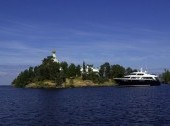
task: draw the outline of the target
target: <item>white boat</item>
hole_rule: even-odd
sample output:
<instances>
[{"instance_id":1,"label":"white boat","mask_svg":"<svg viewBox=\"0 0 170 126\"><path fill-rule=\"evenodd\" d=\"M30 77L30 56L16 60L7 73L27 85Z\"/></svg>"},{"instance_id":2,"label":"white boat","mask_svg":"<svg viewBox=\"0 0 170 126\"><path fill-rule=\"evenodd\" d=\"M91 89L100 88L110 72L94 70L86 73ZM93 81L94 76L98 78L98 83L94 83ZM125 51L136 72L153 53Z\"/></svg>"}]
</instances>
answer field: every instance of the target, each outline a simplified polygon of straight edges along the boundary
<instances>
[{"instance_id":1,"label":"white boat","mask_svg":"<svg viewBox=\"0 0 170 126\"><path fill-rule=\"evenodd\" d=\"M132 72L131 74L127 75L122 78L114 78L114 79L118 85L131 86L156 86L160 85L160 80L159 82L158 76L157 76L153 74L148 74L147 71L144 71L143 73L142 68L140 71L136 72Z\"/></svg>"}]
</instances>

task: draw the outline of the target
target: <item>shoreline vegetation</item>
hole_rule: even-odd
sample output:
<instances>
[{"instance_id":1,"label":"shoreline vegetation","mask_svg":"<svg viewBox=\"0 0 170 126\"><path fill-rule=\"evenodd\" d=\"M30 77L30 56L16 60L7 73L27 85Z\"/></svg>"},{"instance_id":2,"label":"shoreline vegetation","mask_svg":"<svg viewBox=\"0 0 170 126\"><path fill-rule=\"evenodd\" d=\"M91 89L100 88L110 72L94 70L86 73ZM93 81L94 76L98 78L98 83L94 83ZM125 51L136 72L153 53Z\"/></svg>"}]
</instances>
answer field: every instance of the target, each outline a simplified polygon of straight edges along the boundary
<instances>
[{"instance_id":1,"label":"shoreline vegetation","mask_svg":"<svg viewBox=\"0 0 170 126\"><path fill-rule=\"evenodd\" d=\"M42 64L38 65L40 66L30 67L22 72L13 80L12 85L13 86L19 88L66 88L87 87L91 87L112 86L116 86L116 84L113 78L118 78L131 73L138 70L134 69L133 69L129 67L125 69L124 67L117 64L115 65L111 65L107 62L100 66L100 69L96 72L93 71L93 65L85 64L85 62L84 61L82 66L73 64L74 63L68 64L67 62L63 62L59 63L54 61L54 57L52 56L48 56L48 57L43 59ZM164 70L166 71L160 75L161 81L166 83L170 82L170 73L168 70Z\"/></svg>"},{"instance_id":2,"label":"shoreline vegetation","mask_svg":"<svg viewBox=\"0 0 170 126\"><path fill-rule=\"evenodd\" d=\"M102 84L98 84L93 82L94 81L88 80L83 80L80 78L76 78L74 79L66 79L66 83L65 81L62 85L58 86L56 86L56 83L50 80L39 81L37 82L29 83L29 84L24 87L26 88L71 88L86 87L99 87L112 86L116 86L116 84L110 80Z\"/></svg>"},{"instance_id":3,"label":"shoreline vegetation","mask_svg":"<svg viewBox=\"0 0 170 126\"><path fill-rule=\"evenodd\" d=\"M117 64L115 65L111 65L107 62L100 66L100 69L95 69L95 72L93 65L89 65L84 62L82 66L73 64L73 63L69 64L66 62L57 62L59 61L55 59L57 57L53 56L48 56L42 60L42 64L39 65L34 67L30 67L24 71L23 71L13 80L12 85L13 86L19 88L65 88L86 87L91 87L110 86L114 86L116 85L113 79L115 77L123 77L125 72L129 71L129 73L133 71L131 68L126 69L123 67Z\"/></svg>"}]
</instances>

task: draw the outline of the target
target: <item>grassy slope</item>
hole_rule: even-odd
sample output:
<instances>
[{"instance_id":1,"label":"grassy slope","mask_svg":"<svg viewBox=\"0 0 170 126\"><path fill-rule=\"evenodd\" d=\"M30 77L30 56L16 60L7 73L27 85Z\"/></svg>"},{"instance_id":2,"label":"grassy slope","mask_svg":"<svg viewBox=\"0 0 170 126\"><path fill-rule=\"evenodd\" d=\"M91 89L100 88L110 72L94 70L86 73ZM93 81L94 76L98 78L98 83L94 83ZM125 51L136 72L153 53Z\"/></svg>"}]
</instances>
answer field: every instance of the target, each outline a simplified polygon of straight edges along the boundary
<instances>
[{"instance_id":1,"label":"grassy slope","mask_svg":"<svg viewBox=\"0 0 170 126\"><path fill-rule=\"evenodd\" d=\"M109 81L104 83L105 84L96 84L94 83L90 80L84 80L84 81L80 78L76 78L74 79L66 79L66 82L61 85L63 86L59 87L56 87L55 83L49 80L44 81L40 82L31 83L26 86L26 88L64 88L79 87L88 87L92 86L90 87L99 86L113 86L116 84L110 80Z\"/></svg>"}]
</instances>

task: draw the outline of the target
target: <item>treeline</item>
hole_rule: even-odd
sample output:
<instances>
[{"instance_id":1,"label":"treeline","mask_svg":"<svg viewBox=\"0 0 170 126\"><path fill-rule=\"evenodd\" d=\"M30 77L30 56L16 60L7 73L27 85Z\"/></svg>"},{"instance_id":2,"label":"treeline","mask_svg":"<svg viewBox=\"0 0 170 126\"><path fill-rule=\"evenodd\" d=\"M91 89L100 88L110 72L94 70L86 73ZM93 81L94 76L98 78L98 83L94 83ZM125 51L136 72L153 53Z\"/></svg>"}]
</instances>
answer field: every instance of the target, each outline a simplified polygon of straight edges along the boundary
<instances>
[{"instance_id":1,"label":"treeline","mask_svg":"<svg viewBox=\"0 0 170 126\"><path fill-rule=\"evenodd\" d=\"M167 83L170 84L170 71L166 69L164 71L160 76L161 80L163 83Z\"/></svg>"},{"instance_id":2,"label":"treeline","mask_svg":"<svg viewBox=\"0 0 170 126\"><path fill-rule=\"evenodd\" d=\"M113 80L113 78L122 77L125 75L130 74L132 72L136 71L138 70L133 70L133 69L129 67L126 69L122 66L117 64L115 65L111 65L108 62L104 63L104 64L100 66L99 73L97 73L93 72L89 67L89 71L88 69L89 72L83 72L82 75L82 79L85 80L91 80L95 83L99 83L97 84L103 83L110 80Z\"/></svg>"},{"instance_id":3,"label":"treeline","mask_svg":"<svg viewBox=\"0 0 170 126\"><path fill-rule=\"evenodd\" d=\"M61 86L66 80L66 78L76 77L81 76L81 74L80 69L81 69L80 65L77 65L77 66L73 64L68 65L68 63L67 62L63 62L59 63L53 61L53 57L52 56L48 56L48 57L43 59L42 64L33 68L34 67L31 67L28 69L22 72L18 75L16 79L13 80L12 84L16 87L25 87L27 84L35 82L40 82L45 80L49 80L53 81L56 85L57 86Z\"/></svg>"},{"instance_id":4,"label":"treeline","mask_svg":"<svg viewBox=\"0 0 170 126\"><path fill-rule=\"evenodd\" d=\"M115 65L111 65L107 62L100 66L99 72L92 72L94 71L90 68L89 67L88 72L84 69L86 69L85 61L83 64L83 70L81 70L81 67L82 66L73 64L74 63L68 64L67 62L63 62L59 63L53 61L53 57L52 56L48 56L48 57L43 59L42 64L33 68L34 67L31 67L28 69L22 72L18 75L16 79L13 80L12 84L16 87L24 87L29 84L32 83L39 82L47 80L49 80L55 83L57 85L55 86L60 86L64 83L66 82L66 78L72 79L80 77L83 79L81 80L91 80L95 83L99 83L97 84L103 83L109 80L113 80L113 78L119 77L123 77L123 76L137 70L134 70L130 68L130 67L126 69L122 66L117 64Z\"/></svg>"}]
</instances>

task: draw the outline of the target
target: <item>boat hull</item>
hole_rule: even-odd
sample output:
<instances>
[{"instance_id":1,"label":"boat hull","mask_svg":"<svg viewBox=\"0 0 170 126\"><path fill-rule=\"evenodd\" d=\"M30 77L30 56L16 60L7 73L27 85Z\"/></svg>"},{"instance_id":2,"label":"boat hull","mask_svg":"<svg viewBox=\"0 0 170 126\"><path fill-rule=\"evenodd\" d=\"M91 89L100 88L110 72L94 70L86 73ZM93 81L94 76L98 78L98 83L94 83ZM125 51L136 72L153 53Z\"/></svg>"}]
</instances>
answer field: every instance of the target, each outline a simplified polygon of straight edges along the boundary
<instances>
[{"instance_id":1,"label":"boat hull","mask_svg":"<svg viewBox=\"0 0 170 126\"><path fill-rule=\"evenodd\" d=\"M158 80L147 80L133 79L134 80L130 79L126 79L116 78L114 79L118 85L129 86L159 86L160 85L160 81Z\"/></svg>"}]
</instances>

